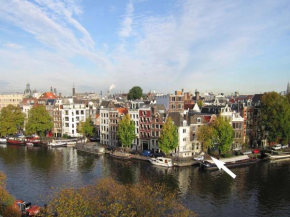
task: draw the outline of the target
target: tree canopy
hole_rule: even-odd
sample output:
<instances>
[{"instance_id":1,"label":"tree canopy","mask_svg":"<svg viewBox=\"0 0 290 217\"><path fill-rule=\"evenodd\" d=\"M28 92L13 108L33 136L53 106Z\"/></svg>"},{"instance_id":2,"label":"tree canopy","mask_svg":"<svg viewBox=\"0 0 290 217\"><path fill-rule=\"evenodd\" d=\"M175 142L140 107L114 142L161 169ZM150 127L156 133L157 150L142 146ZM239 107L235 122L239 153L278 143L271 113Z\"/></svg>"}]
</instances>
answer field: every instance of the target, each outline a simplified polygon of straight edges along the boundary
<instances>
[{"instance_id":1,"label":"tree canopy","mask_svg":"<svg viewBox=\"0 0 290 217\"><path fill-rule=\"evenodd\" d=\"M80 133L84 135L85 137L89 137L94 136L94 135L96 131L96 129L93 122L91 118L91 116L89 116L86 120L85 122L81 122L78 129Z\"/></svg>"},{"instance_id":2,"label":"tree canopy","mask_svg":"<svg viewBox=\"0 0 290 217\"><path fill-rule=\"evenodd\" d=\"M122 146L126 146L127 147L131 145L133 140L134 139L136 138L135 131L135 125L133 121L130 118L129 114L127 114L119 121L118 126L117 135L119 138L122 144Z\"/></svg>"},{"instance_id":3,"label":"tree canopy","mask_svg":"<svg viewBox=\"0 0 290 217\"><path fill-rule=\"evenodd\" d=\"M135 87L131 88L128 94L128 100L132 100L139 99L143 96L143 89L142 91L141 87L137 86L133 86Z\"/></svg>"},{"instance_id":4,"label":"tree canopy","mask_svg":"<svg viewBox=\"0 0 290 217\"><path fill-rule=\"evenodd\" d=\"M290 94L283 96L275 92L270 92L268 93L264 93L261 100L261 122L260 126L263 134L271 142L277 142L288 143L290 138Z\"/></svg>"},{"instance_id":5,"label":"tree canopy","mask_svg":"<svg viewBox=\"0 0 290 217\"><path fill-rule=\"evenodd\" d=\"M166 154L168 154L171 150L175 149L178 145L178 137L177 128L172 121L171 117L167 118L162 128L162 130L158 143L160 149Z\"/></svg>"},{"instance_id":6,"label":"tree canopy","mask_svg":"<svg viewBox=\"0 0 290 217\"><path fill-rule=\"evenodd\" d=\"M12 105L8 105L7 107L2 108L0 116L0 132L1 136L5 136L9 134L14 134L23 127L25 116L22 112L20 107L17 107Z\"/></svg>"},{"instance_id":7,"label":"tree canopy","mask_svg":"<svg viewBox=\"0 0 290 217\"><path fill-rule=\"evenodd\" d=\"M203 148L205 149L213 147L214 144L216 144L218 148L219 152L219 153L224 154L229 151L233 142L234 135L234 131L231 125L224 117L220 116L215 119L215 120L212 124L208 126L209 125L201 126L200 128L197 132L197 139L203 144Z\"/></svg>"},{"instance_id":8,"label":"tree canopy","mask_svg":"<svg viewBox=\"0 0 290 217\"><path fill-rule=\"evenodd\" d=\"M213 128L214 134L213 132L214 138L214 142L218 145L219 153L224 154L229 151L230 151L234 136L234 131L231 125L227 119L221 116L217 117L211 126Z\"/></svg>"},{"instance_id":9,"label":"tree canopy","mask_svg":"<svg viewBox=\"0 0 290 217\"><path fill-rule=\"evenodd\" d=\"M44 136L46 131L48 131L52 130L53 126L52 118L49 114L45 107L46 106L41 105L36 107L35 107L30 110L29 113L28 121L25 126L25 130L26 134L37 134L43 136Z\"/></svg>"},{"instance_id":10,"label":"tree canopy","mask_svg":"<svg viewBox=\"0 0 290 217\"><path fill-rule=\"evenodd\" d=\"M213 147L214 143L214 131L213 127L207 125L203 125L198 129L197 134L197 140L201 142L202 143L202 147L203 151L207 151L209 147L210 148Z\"/></svg>"}]
</instances>

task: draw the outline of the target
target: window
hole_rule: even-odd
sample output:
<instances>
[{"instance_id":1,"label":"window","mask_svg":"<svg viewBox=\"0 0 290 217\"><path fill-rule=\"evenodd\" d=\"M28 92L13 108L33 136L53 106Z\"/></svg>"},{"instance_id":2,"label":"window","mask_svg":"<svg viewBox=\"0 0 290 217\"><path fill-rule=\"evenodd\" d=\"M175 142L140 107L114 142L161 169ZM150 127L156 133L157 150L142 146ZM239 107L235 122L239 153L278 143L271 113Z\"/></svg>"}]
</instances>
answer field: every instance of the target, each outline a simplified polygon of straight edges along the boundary
<instances>
[{"instance_id":1,"label":"window","mask_svg":"<svg viewBox=\"0 0 290 217\"><path fill-rule=\"evenodd\" d=\"M76 110L76 115L79 115L79 110ZM103 113L102 116L103 118Z\"/></svg>"},{"instance_id":2,"label":"window","mask_svg":"<svg viewBox=\"0 0 290 217\"><path fill-rule=\"evenodd\" d=\"M186 138L183 138L183 141L186 141Z\"/></svg>"},{"instance_id":3,"label":"window","mask_svg":"<svg viewBox=\"0 0 290 217\"><path fill-rule=\"evenodd\" d=\"M197 118L197 123L201 123L201 118Z\"/></svg>"},{"instance_id":4,"label":"window","mask_svg":"<svg viewBox=\"0 0 290 217\"><path fill-rule=\"evenodd\" d=\"M183 129L183 133L186 133L186 129Z\"/></svg>"}]
</instances>

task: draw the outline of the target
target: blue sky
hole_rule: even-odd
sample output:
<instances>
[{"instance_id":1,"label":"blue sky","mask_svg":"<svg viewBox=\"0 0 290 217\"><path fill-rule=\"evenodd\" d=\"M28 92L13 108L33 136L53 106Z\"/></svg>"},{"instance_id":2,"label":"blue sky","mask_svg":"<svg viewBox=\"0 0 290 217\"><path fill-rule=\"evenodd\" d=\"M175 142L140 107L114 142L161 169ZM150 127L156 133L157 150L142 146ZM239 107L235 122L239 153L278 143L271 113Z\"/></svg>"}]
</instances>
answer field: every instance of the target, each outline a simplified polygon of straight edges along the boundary
<instances>
[{"instance_id":1,"label":"blue sky","mask_svg":"<svg viewBox=\"0 0 290 217\"><path fill-rule=\"evenodd\" d=\"M224 1L190 0L127 0L29 0L0 0L0 92L15 91L23 91L27 82L31 83L31 88L40 91L48 91L51 86L66 95L71 93L71 89L74 83L77 92L106 92L112 84L116 85L112 92L127 91L136 84L146 92L150 90L167 93L182 89L194 92L195 88L202 92L208 91L230 93L237 91L246 94L259 93L267 91L284 91L290 78L290 0L247 0Z\"/></svg>"}]
</instances>

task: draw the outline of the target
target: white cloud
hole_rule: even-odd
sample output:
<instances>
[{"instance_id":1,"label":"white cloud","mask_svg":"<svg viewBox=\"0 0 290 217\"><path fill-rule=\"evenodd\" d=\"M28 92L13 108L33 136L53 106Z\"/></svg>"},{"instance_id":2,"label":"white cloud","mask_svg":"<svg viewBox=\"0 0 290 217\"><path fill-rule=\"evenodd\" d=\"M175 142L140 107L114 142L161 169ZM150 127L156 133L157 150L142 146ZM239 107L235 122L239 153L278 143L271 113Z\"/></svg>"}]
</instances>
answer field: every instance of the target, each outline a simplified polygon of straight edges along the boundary
<instances>
[{"instance_id":1,"label":"white cloud","mask_svg":"<svg viewBox=\"0 0 290 217\"><path fill-rule=\"evenodd\" d=\"M132 18L134 10L134 7L132 2L129 2L127 5L126 14L124 19L122 23L122 27L119 33L119 36L124 37L129 37L132 31L132 26L133 18Z\"/></svg>"},{"instance_id":2,"label":"white cloud","mask_svg":"<svg viewBox=\"0 0 290 217\"><path fill-rule=\"evenodd\" d=\"M17 49L21 49L24 47L20 45L15 43L5 43L4 46L8 48Z\"/></svg>"}]
</instances>

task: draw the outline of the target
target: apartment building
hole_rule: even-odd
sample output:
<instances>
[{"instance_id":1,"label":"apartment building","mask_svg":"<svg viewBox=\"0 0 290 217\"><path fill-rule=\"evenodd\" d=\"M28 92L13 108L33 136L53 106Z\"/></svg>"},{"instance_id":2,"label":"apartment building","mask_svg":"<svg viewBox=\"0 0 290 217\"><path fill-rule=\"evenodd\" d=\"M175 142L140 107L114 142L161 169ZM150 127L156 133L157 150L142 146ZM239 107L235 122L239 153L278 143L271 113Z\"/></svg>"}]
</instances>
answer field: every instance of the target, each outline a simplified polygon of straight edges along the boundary
<instances>
[{"instance_id":1,"label":"apartment building","mask_svg":"<svg viewBox=\"0 0 290 217\"><path fill-rule=\"evenodd\" d=\"M23 100L24 96L24 94L23 93L19 93L15 92L17 93L1 93L0 96L0 110L5 107L9 105L18 106L19 106L21 101Z\"/></svg>"}]
</instances>

